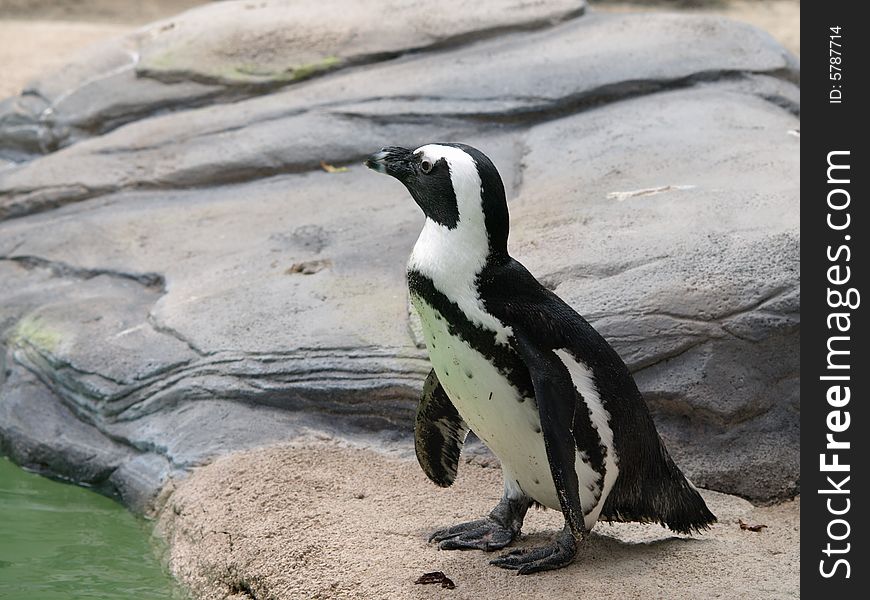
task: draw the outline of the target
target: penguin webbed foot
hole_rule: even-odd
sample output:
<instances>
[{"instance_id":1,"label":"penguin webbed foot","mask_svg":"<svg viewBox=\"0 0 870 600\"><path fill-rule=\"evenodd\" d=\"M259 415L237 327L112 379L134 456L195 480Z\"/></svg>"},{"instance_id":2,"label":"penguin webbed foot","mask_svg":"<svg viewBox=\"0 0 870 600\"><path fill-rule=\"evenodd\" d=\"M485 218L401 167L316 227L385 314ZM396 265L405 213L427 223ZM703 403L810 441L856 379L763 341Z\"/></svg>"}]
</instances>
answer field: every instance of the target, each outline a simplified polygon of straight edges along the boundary
<instances>
[{"instance_id":1,"label":"penguin webbed foot","mask_svg":"<svg viewBox=\"0 0 870 600\"><path fill-rule=\"evenodd\" d=\"M510 498L504 497L486 518L460 524L436 531L429 537L429 542L438 541L440 550L454 550L477 549L485 551L492 551L504 548L512 542L519 535L526 512L531 504L531 500L523 497L519 498Z\"/></svg>"},{"instance_id":2,"label":"penguin webbed foot","mask_svg":"<svg viewBox=\"0 0 870 600\"><path fill-rule=\"evenodd\" d=\"M517 537L518 532L505 527L488 516L487 518L460 524L437 531L430 536L429 541L438 541L440 550L453 550L476 549L491 551L501 549L510 544Z\"/></svg>"},{"instance_id":3,"label":"penguin webbed foot","mask_svg":"<svg viewBox=\"0 0 870 600\"><path fill-rule=\"evenodd\" d=\"M504 569L515 570L521 575L560 568L569 565L574 559L577 552L578 540L574 535L567 525L556 537L552 544L544 546L518 549L508 552L489 562L494 565Z\"/></svg>"}]
</instances>

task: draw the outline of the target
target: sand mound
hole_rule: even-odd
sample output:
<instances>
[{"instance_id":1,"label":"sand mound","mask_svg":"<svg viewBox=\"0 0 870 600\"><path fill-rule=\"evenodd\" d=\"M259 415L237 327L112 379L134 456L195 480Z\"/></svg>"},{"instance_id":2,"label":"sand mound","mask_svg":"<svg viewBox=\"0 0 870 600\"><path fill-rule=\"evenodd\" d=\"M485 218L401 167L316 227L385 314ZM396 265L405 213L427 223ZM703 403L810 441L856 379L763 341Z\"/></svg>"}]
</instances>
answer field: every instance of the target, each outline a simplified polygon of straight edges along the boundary
<instances>
[{"instance_id":1,"label":"sand mound","mask_svg":"<svg viewBox=\"0 0 870 600\"><path fill-rule=\"evenodd\" d=\"M456 486L443 491L427 481L413 459L386 456L371 450L325 442L312 445L273 447L230 456L200 469L176 488L163 507L160 524L171 545L171 568L200 598L502 598L733 598L798 598L799 500L761 509L737 497L706 491L704 497L721 522L701 537L677 536L656 525L600 523L573 565L560 571L522 577L489 565L490 553L440 551L425 541L430 529L485 515L497 501L501 490L500 470L463 463ZM559 512L531 510L519 546L538 544L563 524ZM441 570L457 584L453 590L413 584L421 574ZM738 522L768 525L760 533L742 530Z\"/></svg>"}]
</instances>

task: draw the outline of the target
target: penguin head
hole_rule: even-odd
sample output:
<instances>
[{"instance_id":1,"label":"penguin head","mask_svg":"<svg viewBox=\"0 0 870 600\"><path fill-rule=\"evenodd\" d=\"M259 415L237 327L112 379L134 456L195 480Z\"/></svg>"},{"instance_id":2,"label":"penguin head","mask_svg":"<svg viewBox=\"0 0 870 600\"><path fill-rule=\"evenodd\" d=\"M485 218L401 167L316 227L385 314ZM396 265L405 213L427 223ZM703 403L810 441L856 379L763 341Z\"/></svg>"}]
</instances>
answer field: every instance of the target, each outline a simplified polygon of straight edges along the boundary
<instances>
[{"instance_id":1,"label":"penguin head","mask_svg":"<svg viewBox=\"0 0 870 600\"><path fill-rule=\"evenodd\" d=\"M506 252L509 223L503 183L495 166L482 152L470 146L456 143L431 143L413 150L394 146L384 148L367 159L364 164L374 170L391 176L403 183L428 219L438 226L464 235L485 234L491 252Z\"/></svg>"}]
</instances>

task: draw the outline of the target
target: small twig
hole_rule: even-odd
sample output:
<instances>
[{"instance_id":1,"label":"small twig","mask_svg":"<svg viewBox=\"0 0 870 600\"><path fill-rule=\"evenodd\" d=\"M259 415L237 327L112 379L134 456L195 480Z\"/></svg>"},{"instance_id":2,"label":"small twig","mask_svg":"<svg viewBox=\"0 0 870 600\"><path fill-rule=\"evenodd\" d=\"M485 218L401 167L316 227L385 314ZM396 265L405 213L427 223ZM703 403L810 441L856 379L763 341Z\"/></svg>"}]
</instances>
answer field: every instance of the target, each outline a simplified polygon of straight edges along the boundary
<instances>
[{"instance_id":1,"label":"small twig","mask_svg":"<svg viewBox=\"0 0 870 600\"><path fill-rule=\"evenodd\" d=\"M738 519L739 525L741 530L746 530L754 532L760 532L763 528L767 528L768 526L763 524L753 525L746 524L742 519Z\"/></svg>"}]
</instances>

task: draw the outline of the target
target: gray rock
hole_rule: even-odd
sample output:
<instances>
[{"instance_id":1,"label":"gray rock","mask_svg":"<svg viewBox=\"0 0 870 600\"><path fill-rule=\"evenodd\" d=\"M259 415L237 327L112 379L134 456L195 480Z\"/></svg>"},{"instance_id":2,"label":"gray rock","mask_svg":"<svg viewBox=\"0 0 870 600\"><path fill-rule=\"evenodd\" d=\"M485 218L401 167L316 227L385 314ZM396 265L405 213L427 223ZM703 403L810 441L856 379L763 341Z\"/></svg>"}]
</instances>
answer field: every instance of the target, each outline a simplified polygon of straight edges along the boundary
<instances>
[{"instance_id":1,"label":"gray rock","mask_svg":"<svg viewBox=\"0 0 870 600\"><path fill-rule=\"evenodd\" d=\"M794 60L766 34L755 29L714 18L684 18L659 13L654 16L584 17L546 31L487 41L446 54L416 55L317 81L306 86L245 101L174 113L143 120L0 174L0 218L19 215L125 188L181 187L239 181L268 175L316 168L321 159L335 164L361 159L373 147L395 140L428 140L501 124L538 122L614 99L693 83L710 78L731 78L736 82L749 74L766 73L791 80L798 78ZM511 85L506 89L504 73L511 73ZM760 87L758 93L777 93Z\"/></svg>"},{"instance_id":2,"label":"gray rock","mask_svg":"<svg viewBox=\"0 0 870 600\"><path fill-rule=\"evenodd\" d=\"M0 158L21 161L39 154L46 154L85 138L104 133L122 124L162 112L219 101L231 101L245 95L217 86L188 81L169 84L136 75L135 66L138 59L137 46L144 34L137 32L128 37L111 40L86 49L72 62L56 72L28 84L19 96L0 101Z\"/></svg>"},{"instance_id":3,"label":"gray rock","mask_svg":"<svg viewBox=\"0 0 870 600\"><path fill-rule=\"evenodd\" d=\"M167 81L201 81L226 85L278 84L306 78L323 71L381 60L426 47L453 45L460 41L483 38L516 30L529 30L551 25L581 15L587 4L582 0L560 0L544 3L531 3L518 0L501 0L476 4L453 0L445 0L434 6L412 1L388 0L374 4L365 4L350 0L323 0L315 6L287 0L267 0L256 3L239 0L205 6L152 26L139 46L141 56L135 68L139 74Z\"/></svg>"},{"instance_id":4,"label":"gray rock","mask_svg":"<svg viewBox=\"0 0 870 600\"><path fill-rule=\"evenodd\" d=\"M123 445L112 441L96 428L80 420L32 374L22 370L12 370L3 385L3 392L0 396L0 452L17 462L49 476L66 478L109 494L116 494L116 488L109 481L116 469L135 457L135 452Z\"/></svg>"},{"instance_id":5,"label":"gray rock","mask_svg":"<svg viewBox=\"0 0 870 600\"><path fill-rule=\"evenodd\" d=\"M429 367L408 312L403 268L423 218L400 186L359 166L359 158L383 145L455 139L476 145L493 158L505 178L512 216L511 252L597 326L632 368L672 452L697 484L763 501L797 492L799 288L798 149L797 63L761 31L715 18L663 16L588 16L539 31L515 31L528 15L510 22L480 18L473 30L488 30L494 38L346 70L283 91L240 86L256 97L197 109L176 104L172 113L145 118L153 98L145 95L128 125L65 138L72 145L0 172L0 327L6 366L0 389L0 445L18 461L112 492L136 510L145 510L164 481L225 452L322 433L393 443L396 433L410 431L415 400ZM168 83L151 80L153 85L239 87L226 81ZM326 172L320 162L349 166L345 172ZM437 46L447 28L420 39ZM30 396L40 408L41 418L25 410Z\"/></svg>"},{"instance_id":6,"label":"gray rock","mask_svg":"<svg viewBox=\"0 0 870 600\"><path fill-rule=\"evenodd\" d=\"M584 14L586 0L560 0L542 3L507 0L470 4L455 0L443 0L435 9L426 3L391 0L365 4L350 0L326 0L315 5L286 0L230 0L205 5L91 48L56 73L28 84L21 96L0 103L0 159L21 159L39 153L46 153L145 117L215 103L231 102L343 68L374 62L416 51L456 46L499 34L543 28Z\"/></svg>"}]
</instances>

